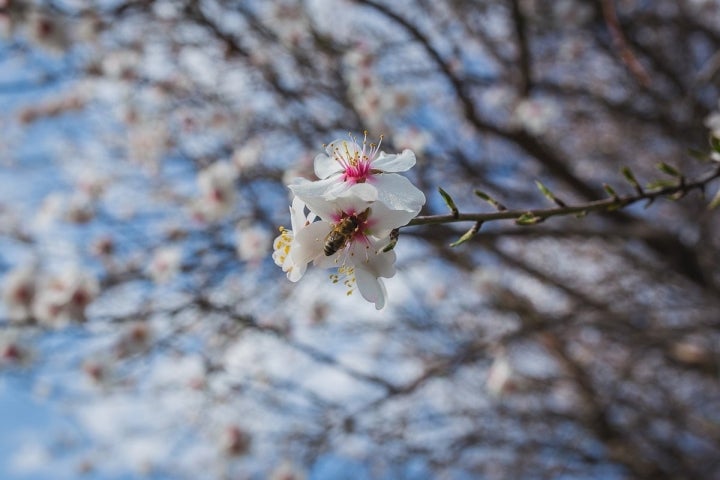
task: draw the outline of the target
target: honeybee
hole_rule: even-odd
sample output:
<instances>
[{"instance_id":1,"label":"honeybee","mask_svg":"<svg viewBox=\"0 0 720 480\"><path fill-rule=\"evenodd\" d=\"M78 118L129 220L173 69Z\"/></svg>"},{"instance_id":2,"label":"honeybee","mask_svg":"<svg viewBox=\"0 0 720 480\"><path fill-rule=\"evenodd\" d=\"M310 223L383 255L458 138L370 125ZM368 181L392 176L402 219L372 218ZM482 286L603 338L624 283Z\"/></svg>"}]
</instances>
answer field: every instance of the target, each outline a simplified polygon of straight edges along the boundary
<instances>
[{"instance_id":1,"label":"honeybee","mask_svg":"<svg viewBox=\"0 0 720 480\"><path fill-rule=\"evenodd\" d=\"M324 255L330 256L345 247L359 228L367 219L371 210L369 208L364 211L356 215L352 215L342 218L332 229L325 238L324 249Z\"/></svg>"}]
</instances>

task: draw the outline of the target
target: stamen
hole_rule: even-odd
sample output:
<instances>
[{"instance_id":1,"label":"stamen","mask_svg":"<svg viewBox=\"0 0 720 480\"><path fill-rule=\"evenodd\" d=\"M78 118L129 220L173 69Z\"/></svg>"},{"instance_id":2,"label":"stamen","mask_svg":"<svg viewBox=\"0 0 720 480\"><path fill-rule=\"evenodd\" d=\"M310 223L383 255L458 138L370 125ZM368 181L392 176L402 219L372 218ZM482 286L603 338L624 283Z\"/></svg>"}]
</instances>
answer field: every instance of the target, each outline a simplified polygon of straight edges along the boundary
<instances>
[{"instance_id":1,"label":"stamen","mask_svg":"<svg viewBox=\"0 0 720 480\"><path fill-rule=\"evenodd\" d=\"M346 294L347 296L351 295L354 290L356 284L355 271L354 267L350 266L346 266L342 265L338 270L338 274L333 276L337 279L343 278L343 284L347 289ZM333 281L333 283L338 283L337 281Z\"/></svg>"}]
</instances>

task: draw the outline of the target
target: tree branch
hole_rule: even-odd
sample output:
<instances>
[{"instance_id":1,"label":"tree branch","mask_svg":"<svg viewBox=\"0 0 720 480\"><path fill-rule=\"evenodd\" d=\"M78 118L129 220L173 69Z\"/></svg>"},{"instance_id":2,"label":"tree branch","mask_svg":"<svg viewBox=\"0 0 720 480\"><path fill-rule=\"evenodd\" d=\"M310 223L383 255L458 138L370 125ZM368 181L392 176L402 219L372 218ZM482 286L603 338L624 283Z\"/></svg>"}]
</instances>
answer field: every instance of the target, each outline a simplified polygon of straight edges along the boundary
<instances>
[{"instance_id":1,"label":"tree branch","mask_svg":"<svg viewBox=\"0 0 720 480\"><path fill-rule=\"evenodd\" d=\"M411 226L452 223L459 222L485 222L509 219L513 219L525 225L536 224L550 217L618 210L643 200L651 202L658 198L674 196L681 197L694 190L704 190L705 186L720 176L720 167L716 167L714 171L699 179L689 182L680 180L678 185L659 188L652 190L641 190L632 195L620 196L612 196L608 198L575 205L554 208L521 210L506 210L489 213L455 213L440 215L419 216L410 221L407 226Z\"/></svg>"}]
</instances>

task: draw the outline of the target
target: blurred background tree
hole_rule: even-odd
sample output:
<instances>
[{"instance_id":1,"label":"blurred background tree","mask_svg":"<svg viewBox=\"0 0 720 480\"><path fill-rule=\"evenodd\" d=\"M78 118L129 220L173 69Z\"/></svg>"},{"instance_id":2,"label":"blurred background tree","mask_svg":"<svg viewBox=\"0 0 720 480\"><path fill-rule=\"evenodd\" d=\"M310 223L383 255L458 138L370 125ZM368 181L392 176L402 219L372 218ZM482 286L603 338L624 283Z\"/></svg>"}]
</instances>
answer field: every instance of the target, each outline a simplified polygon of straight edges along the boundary
<instances>
[{"instance_id":1,"label":"blurred background tree","mask_svg":"<svg viewBox=\"0 0 720 480\"><path fill-rule=\"evenodd\" d=\"M720 3L716 0L441 0L237 0L28 1L0 0L1 185L0 236L4 308L0 325L0 363L4 377L67 412L74 425L18 442L8 475L56 476L59 468L107 479L143 473L153 478L714 478L720 475L720 222L708 206L717 188L708 132L720 133ZM486 222L472 240L450 247L474 222L403 227L396 247L399 273L388 281L389 305L381 312L327 280L328 271L310 271L300 284L290 284L269 256L278 225L289 225L287 181L298 176L313 178L312 161L327 142L365 131L388 152L413 149L419 162L409 175L429 199L421 216L448 214L437 187L449 193L462 213L482 213L571 206L667 188L672 195L584 216L568 215L521 227L510 221ZM535 186L536 179L551 190L555 205Z\"/></svg>"}]
</instances>

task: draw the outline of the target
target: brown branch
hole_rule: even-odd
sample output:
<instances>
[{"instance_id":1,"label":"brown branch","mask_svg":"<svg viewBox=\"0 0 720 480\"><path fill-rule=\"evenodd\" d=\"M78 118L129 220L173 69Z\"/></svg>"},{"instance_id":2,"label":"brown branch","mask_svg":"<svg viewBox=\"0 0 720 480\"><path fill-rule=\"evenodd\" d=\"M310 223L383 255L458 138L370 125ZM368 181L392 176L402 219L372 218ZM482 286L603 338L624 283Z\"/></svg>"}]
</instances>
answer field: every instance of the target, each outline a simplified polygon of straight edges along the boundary
<instances>
[{"instance_id":1,"label":"brown branch","mask_svg":"<svg viewBox=\"0 0 720 480\"><path fill-rule=\"evenodd\" d=\"M515 34L517 38L518 50L518 62L520 71L519 92L521 97L527 97L531 91L532 85L531 56L527 35L526 22L521 9L519 0L511 0L512 13L512 17L515 29Z\"/></svg>"},{"instance_id":2,"label":"brown branch","mask_svg":"<svg viewBox=\"0 0 720 480\"><path fill-rule=\"evenodd\" d=\"M523 221L523 219L534 219L523 223L527 225L539 223L548 218L556 216L561 216L618 210L643 200L652 201L658 198L674 196L682 197L694 190L703 190L705 186L720 176L720 167L717 167L714 171L702 178L691 182L681 181L676 185L650 190L639 191L632 195L620 196L612 196L608 198L570 206L541 209L519 210L507 210L489 213L465 213L438 215L419 216L410 221L407 226L411 226L452 223L457 222L485 222L510 219Z\"/></svg>"},{"instance_id":3,"label":"brown branch","mask_svg":"<svg viewBox=\"0 0 720 480\"><path fill-rule=\"evenodd\" d=\"M634 77L639 81L641 85L647 88L651 85L651 81L650 77L645 69L631 50L623 33L620 27L614 3L614 0L601 0L601 4L604 18L614 44L622 61Z\"/></svg>"}]
</instances>

